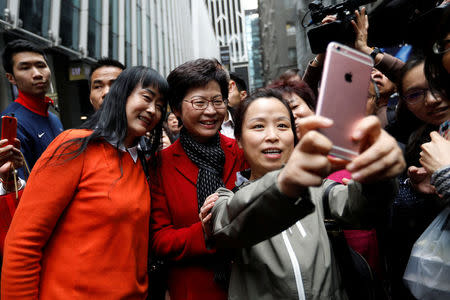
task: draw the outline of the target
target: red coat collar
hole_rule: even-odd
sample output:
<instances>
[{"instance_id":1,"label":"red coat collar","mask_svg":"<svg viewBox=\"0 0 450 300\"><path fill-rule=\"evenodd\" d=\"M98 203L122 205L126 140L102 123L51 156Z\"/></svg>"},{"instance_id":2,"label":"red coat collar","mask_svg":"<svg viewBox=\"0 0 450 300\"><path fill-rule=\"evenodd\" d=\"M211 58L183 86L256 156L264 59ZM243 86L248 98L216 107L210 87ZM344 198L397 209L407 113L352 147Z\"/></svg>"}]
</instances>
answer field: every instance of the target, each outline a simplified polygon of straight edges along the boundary
<instances>
[{"instance_id":1,"label":"red coat collar","mask_svg":"<svg viewBox=\"0 0 450 300\"><path fill-rule=\"evenodd\" d=\"M188 157L181 145L179 138L174 144L167 149L172 151L173 162L176 170L193 184L196 185L197 180L198 176L198 168ZM237 162L237 154L235 150L237 146L235 140L226 137L220 134L220 140L221 146L224 151L225 157L225 162L222 177L225 184L233 174L234 168Z\"/></svg>"},{"instance_id":2,"label":"red coat collar","mask_svg":"<svg viewBox=\"0 0 450 300\"><path fill-rule=\"evenodd\" d=\"M48 117L48 109L49 105L53 105L53 100L48 97L43 98L45 99L35 97L25 94L20 91L19 90L19 94L18 98L14 101L19 103L28 109L35 113L45 117Z\"/></svg>"}]
</instances>

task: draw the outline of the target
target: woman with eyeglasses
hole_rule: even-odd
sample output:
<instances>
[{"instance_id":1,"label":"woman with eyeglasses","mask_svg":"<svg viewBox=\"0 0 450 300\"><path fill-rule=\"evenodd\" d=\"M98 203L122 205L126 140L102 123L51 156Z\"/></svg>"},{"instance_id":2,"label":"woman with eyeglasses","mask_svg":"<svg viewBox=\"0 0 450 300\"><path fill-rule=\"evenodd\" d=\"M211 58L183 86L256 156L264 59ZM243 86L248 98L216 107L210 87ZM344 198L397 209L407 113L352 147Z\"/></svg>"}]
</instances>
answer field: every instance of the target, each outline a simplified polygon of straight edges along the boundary
<instances>
[{"instance_id":1,"label":"woman with eyeglasses","mask_svg":"<svg viewBox=\"0 0 450 300\"><path fill-rule=\"evenodd\" d=\"M447 0L441 5L445 5L444 11L439 23L439 29L438 38L433 45L432 50L427 53L425 61L425 74L432 88L443 94L448 100L450 97L450 1ZM428 173L432 175L432 182L435 186L437 191L447 199L450 199L450 191L449 187L450 175L450 117L445 122L440 125L439 131L441 138L437 132L431 133L431 140L429 143L422 145L421 157L420 161Z\"/></svg>"},{"instance_id":2,"label":"woman with eyeglasses","mask_svg":"<svg viewBox=\"0 0 450 300\"><path fill-rule=\"evenodd\" d=\"M432 88L446 94L448 99L450 96L450 1L447 0L442 3L442 14L438 22L436 37L437 37L432 47L428 47L425 52L425 74Z\"/></svg>"},{"instance_id":3,"label":"woman with eyeglasses","mask_svg":"<svg viewBox=\"0 0 450 300\"><path fill-rule=\"evenodd\" d=\"M219 133L222 122L227 112L228 78L226 73L215 60L199 59L184 63L173 70L167 78L170 88L169 102L171 109L183 124L179 139L169 147L160 153L160 164L152 179L151 193L152 197L151 226L152 230L151 243L154 256L163 259L168 267L168 289L171 300L200 299L227 299L227 287L220 284L228 267L214 249L208 249L205 245L204 232L199 217L199 211L208 195L213 194L218 187L233 188L236 180L236 172L242 169L244 158L234 139L227 138Z\"/></svg>"},{"instance_id":4,"label":"woman with eyeglasses","mask_svg":"<svg viewBox=\"0 0 450 300\"><path fill-rule=\"evenodd\" d=\"M403 275L414 243L442 209L443 201L436 193L436 189L430 182L430 176L419 161L422 144L430 141L430 132L438 130L439 125L450 118L450 101L445 96L430 88L424 72L424 58L411 58L403 67L399 73L400 79L397 84L399 95L399 103L397 109L398 124L402 127L414 128L405 147L405 159L408 167L406 172L400 176L400 190L392 205L391 214L385 234L385 252L387 256L388 273L391 283L393 299L414 299L403 283Z\"/></svg>"}]
</instances>

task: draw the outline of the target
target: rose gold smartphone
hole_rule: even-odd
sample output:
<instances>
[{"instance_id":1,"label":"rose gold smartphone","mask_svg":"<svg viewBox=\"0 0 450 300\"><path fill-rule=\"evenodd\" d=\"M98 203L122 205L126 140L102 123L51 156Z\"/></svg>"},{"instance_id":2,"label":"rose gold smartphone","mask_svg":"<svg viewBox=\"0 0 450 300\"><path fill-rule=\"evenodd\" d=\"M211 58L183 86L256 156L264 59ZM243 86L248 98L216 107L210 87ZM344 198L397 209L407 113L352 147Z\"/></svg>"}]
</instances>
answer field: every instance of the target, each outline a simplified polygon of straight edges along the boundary
<instances>
[{"instance_id":1,"label":"rose gold smartphone","mask_svg":"<svg viewBox=\"0 0 450 300\"><path fill-rule=\"evenodd\" d=\"M351 160L358 155L359 145L351 139L351 135L355 126L366 114L366 103L368 99L368 90L373 63L373 59L369 56L344 45L334 42L328 44L319 94L316 115L324 116L331 119L335 122L332 127L319 130L333 142L333 148L329 154L347 160Z\"/></svg>"}]
</instances>

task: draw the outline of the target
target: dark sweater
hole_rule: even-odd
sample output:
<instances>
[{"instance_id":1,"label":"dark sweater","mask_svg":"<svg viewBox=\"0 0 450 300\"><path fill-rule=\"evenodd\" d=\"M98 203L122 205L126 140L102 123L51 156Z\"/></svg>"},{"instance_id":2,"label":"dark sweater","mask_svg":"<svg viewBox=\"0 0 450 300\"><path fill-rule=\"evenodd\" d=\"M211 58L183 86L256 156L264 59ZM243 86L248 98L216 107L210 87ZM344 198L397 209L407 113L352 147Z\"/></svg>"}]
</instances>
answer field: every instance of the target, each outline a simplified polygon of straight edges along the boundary
<instances>
[{"instance_id":1,"label":"dark sweater","mask_svg":"<svg viewBox=\"0 0 450 300\"><path fill-rule=\"evenodd\" d=\"M34 112L17 102L12 102L0 115L10 115L12 112L17 119L17 137L21 143L21 150L25 158L30 169L34 166L35 163L47 147L53 140L53 139L63 131L63 127L60 121L56 115L50 112L49 111L48 116L43 116ZM23 170L19 170L19 176L23 177Z\"/></svg>"}]
</instances>

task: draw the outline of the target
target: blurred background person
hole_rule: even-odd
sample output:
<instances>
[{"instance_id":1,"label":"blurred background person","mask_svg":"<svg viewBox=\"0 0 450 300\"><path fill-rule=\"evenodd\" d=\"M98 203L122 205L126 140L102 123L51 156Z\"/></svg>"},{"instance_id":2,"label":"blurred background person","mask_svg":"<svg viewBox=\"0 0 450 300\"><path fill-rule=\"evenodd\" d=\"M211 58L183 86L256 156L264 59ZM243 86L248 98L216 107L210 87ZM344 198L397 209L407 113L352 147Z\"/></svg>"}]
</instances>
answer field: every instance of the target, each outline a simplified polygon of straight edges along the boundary
<instances>
[{"instance_id":1,"label":"blurred background person","mask_svg":"<svg viewBox=\"0 0 450 300\"><path fill-rule=\"evenodd\" d=\"M313 92L306 83L301 79L297 80L279 80L275 81L267 87L270 88L275 89L282 93L283 98L288 101L291 110L295 119L297 125L300 119L314 114L315 108L317 103L316 98Z\"/></svg>"},{"instance_id":2,"label":"blurred background person","mask_svg":"<svg viewBox=\"0 0 450 300\"><path fill-rule=\"evenodd\" d=\"M234 72L230 72L229 75L230 76L229 83L229 90L228 103L227 107L228 111L226 115L222 124L220 132L227 137L234 138L234 126L233 115L235 110L241 101L245 99L248 94L248 90L245 81L241 78Z\"/></svg>"},{"instance_id":3,"label":"blurred background person","mask_svg":"<svg viewBox=\"0 0 450 300\"><path fill-rule=\"evenodd\" d=\"M371 74L371 80L369 86L369 96L366 107L366 111L367 115L375 115L379 118L383 128L386 128L387 125L393 123L395 119L395 111L398 100L398 97L396 97L396 87L394 83L381 72L375 68L373 68Z\"/></svg>"},{"instance_id":4,"label":"blurred background person","mask_svg":"<svg viewBox=\"0 0 450 300\"><path fill-rule=\"evenodd\" d=\"M99 109L106 95L109 91L113 82L114 82L119 75L126 67L121 63L119 61L104 57L98 60L91 69L89 78L90 96L90 101L95 111Z\"/></svg>"},{"instance_id":5,"label":"blurred background person","mask_svg":"<svg viewBox=\"0 0 450 300\"><path fill-rule=\"evenodd\" d=\"M166 126L167 132L166 132L172 144L173 143L179 138L180 131L182 127L181 121L179 119L173 112L169 112L166 119Z\"/></svg>"}]
</instances>

